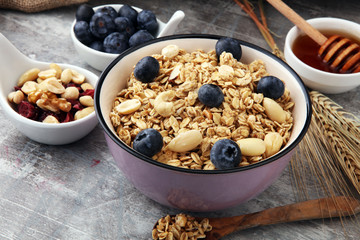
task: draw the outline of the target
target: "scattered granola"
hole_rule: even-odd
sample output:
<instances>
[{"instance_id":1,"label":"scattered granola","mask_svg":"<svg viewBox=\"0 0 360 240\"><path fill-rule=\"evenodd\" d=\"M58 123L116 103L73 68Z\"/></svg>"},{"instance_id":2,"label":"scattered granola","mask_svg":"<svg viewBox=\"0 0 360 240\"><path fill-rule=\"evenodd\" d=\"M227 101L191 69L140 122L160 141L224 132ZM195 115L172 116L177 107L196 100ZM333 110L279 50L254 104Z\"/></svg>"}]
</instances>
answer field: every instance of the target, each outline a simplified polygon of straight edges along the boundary
<instances>
[{"instance_id":1,"label":"scattered granola","mask_svg":"<svg viewBox=\"0 0 360 240\"><path fill-rule=\"evenodd\" d=\"M213 227L209 223L209 219L205 218L200 223L192 216L181 213L174 216L168 215L158 220L156 227L152 230L152 238L155 240L159 240L163 239L170 240L187 240L205 239L206 237L205 233L211 231Z\"/></svg>"},{"instance_id":2,"label":"scattered granola","mask_svg":"<svg viewBox=\"0 0 360 240\"><path fill-rule=\"evenodd\" d=\"M127 87L119 92L114 102L110 117L113 125L120 139L131 147L135 137L142 129L153 128L160 132L163 137L164 146L160 152L153 156L154 160L174 166L191 169L213 170L215 167L210 160L210 149L217 140L226 138L238 142L243 139L250 138L256 138L267 142L263 144L265 151L259 151L259 155L243 155L239 166L245 166L262 160L274 154L288 142L293 124L293 118L291 112L294 105L287 88L279 99L274 100L266 97L261 93L256 93L256 85L261 78L268 75L264 62L258 60L245 64L233 58L231 53L222 53L218 61L215 50L206 53L202 49L190 53L172 46L166 52L177 50L172 54L156 54L152 55L160 64L159 75L150 83L143 83L135 79L133 72L129 78ZM224 95L224 102L218 107L209 107L200 102L198 98L198 89L205 84L214 84L220 87ZM190 131L196 137L190 137L194 142L191 149L173 144L178 139L185 139L184 133ZM275 137L265 137L271 133L276 133L276 148L268 141ZM186 149L186 151L179 151L175 149Z\"/></svg>"}]
</instances>

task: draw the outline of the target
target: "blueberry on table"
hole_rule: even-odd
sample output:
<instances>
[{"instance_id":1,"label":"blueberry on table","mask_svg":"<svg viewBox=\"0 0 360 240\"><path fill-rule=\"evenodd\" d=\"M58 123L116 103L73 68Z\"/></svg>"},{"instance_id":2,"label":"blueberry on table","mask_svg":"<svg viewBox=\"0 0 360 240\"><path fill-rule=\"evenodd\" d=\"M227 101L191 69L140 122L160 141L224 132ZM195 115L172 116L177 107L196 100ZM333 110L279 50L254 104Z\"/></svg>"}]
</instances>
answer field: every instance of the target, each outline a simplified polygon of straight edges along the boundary
<instances>
[{"instance_id":1,"label":"blueberry on table","mask_svg":"<svg viewBox=\"0 0 360 240\"><path fill-rule=\"evenodd\" d=\"M149 157L153 156L161 150L163 146L163 138L161 134L156 130L152 128L148 128L141 131L137 134L133 142L133 149Z\"/></svg>"},{"instance_id":2,"label":"blueberry on table","mask_svg":"<svg viewBox=\"0 0 360 240\"><path fill-rule=\"evenodd\" d=\"M231 53L235 59L240 60L242 55L242 49L239 41L235 39L226 37L222 38L220 38L217 42L215 46L216 54L218 58L219 58L222 53L225 52Z\"/></svg>"},{"instance_id":3,"label":"blueberry on table","mask_svg":"<svg viewBox=\"0 0 360 240\"><path fill-rule=\"evenodd\" d=\"M89 5L87 4L82 4L77 8L76 15L76 20L79 21L83 21L90 22L92 15L93 17L94 12L93 8Z\"/></svg>"},{"instance_id":4,"label":"blueberry on table","mask_svg":"<svg viewBox=\"0 0 360 240\"><path fill-rule=\"evenodd\" d=\"M131 36L135 33L136 30L133 24L128 18L124 17L118 17L114 19L114 21L117 31L121 33L123 32L127 34L129 38Z\"/></svg>"},{"instance_id":5,"label":"blueberry on table","mask_svg":"<svg viewBox=\"0 0 360 240\"><path fill-rule=\"evenodd\" d=\"M240 148L237 143L232 140L228 139L223 139L216 141L212 148L211 147L210 155L210 159L216 168L221 170L224 169L229 169L234 168L238 166L241 160L241 152Z\"/></svg>"},{"instance_id":6,"label":"blueberry on table","mask_svg":"<svg viewBox=\"0 0 360 240\"><path fill-rule=\"evenodd\" d=\"M260 79L257 85L257 92L259 93L263 93L264 97L267 97L273 99L277 99L281 97L284 93L285 89L284 83L278 78L274 76L265 76Z\"/></svg>"},{"instance_id":7,"label":"blueberry on table","mask_svg":"<svg viewBox=\"0 0 360 240\"><path fill-rule=\"evenodd\" d=\"M115 19L118 15L117 11L112 7L110 6L106 6L102 7L96 10L95 13L101 12L100 13L108 14L112 19Z\"/></svg>"},{"instance_id":8,"label":"blueberry on table","mask_svg":"<svg viewBox=\"0 0 360 240\"><path fill-rule=\"evenodd\" d=\"M77 21L74 26L74 33L77 39L82 43L86 45L90 44L94 39L94 38L90 31L89 24L85 21Z\"/></svg>"},{"instance_id":9,"label":"blueberry on table","mask_svg":"<svg viewBox=\"0 0 360 240\"><path fill-rule=\"evenodd\" d=\"M213 84L205 84L201 86L198 91L198 97L200 101L200 102L209 107L219 107L222 103L224 100L224 95L221 89L217 85Z\"/></svg>"},{"instance_id":10,"label":"blueberry on table","mask_svg":"<svg viewBox=\"0 0 360 240\"><path fill-rule=\"evenodd\" d=\"M125 17L129 19L133 24L136 28L137 22L137 18L138 12L133 8L129 5L125 4L119 9L118 14L118 16L123 17Z\"/></svg>"},{"instance_id":11,"label":"blueberry on table","mask_svg":"<svg viewBox=\"0 0 360 240\"><path fill-rule=\"evenodd\" d=\"M92 16L90 23L90 30L93 35L98 38L102 39L106 37L106 36L115 31L115 25L112 18L107 14L106 13L98 12Z\"/></svg>"},{"instance_id":12,"label":"blueberry on table","mask_svg":"<svg viewBox=\"0 0 360 240\"><path fill-rule=\"evenodd\" d=\"M158 61L153 57L149 56L142 58L136 65L134 69L134 75L136 79L144 83L149 83L153 81L156 77L158 74L160 69L160 65Z\"/></svg>"},{"instance_id":13,"label":"blueberry on table","mask_svg":"<svg viewBox=\"0 0 360 240\"><path fill-rule=\"evenodd\" d=\"M121 53L127 49L129 47L128 42L128 36L124 33L114 32L110 34L105 38L103 43L104 51L108 53L113 53L117 54Z\"/></svg>"},{"instance_id":14,"label":"blueberry on table","mask_svg":"<svg viewBox=\"0 0 360 240\"><path fill-rule=\"evenodd\" d=\"M153 35L155 35L159 25L156 18L155 14L150 10L141 10L143 11L139 12L137 18L138 28L146 30Z\"/></svg>"},{"instance_id":15,"label":"blueberry on table","mask_svg":"<svg viewBox=\"0 0 360 240\"><path fill-rule=\"evenodd\" d=\"M154 36L147 31L145 30L139 30L132 35L129 40L129 45L130 47L134 47L151 40L154 39Z\"/></svg>"}]
</instances>

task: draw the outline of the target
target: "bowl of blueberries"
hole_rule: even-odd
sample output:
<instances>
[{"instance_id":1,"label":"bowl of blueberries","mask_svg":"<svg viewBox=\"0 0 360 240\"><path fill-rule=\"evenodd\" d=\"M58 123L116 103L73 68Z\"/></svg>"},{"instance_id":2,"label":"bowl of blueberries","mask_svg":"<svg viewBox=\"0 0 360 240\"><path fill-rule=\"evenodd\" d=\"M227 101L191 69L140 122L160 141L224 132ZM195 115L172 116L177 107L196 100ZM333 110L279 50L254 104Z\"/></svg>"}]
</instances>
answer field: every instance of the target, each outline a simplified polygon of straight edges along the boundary
<instances>
[{"instance_id":1,"label":"bowl of blueberries","mask_svg":"<svg viewBox=\"0 0 360 240\"><path fill-rule=\"evenodd\" d=\"M179 10L174 13L166 24L158 19L153 11L131 6L126 4L119 4L103 5L92 7L87 4L81 4L76 11L76 18L71 27L71 36L76 50L82 59L95 69L101 71L121 53L131 47L133 47L155 38L173 34L185 15L183 11Z\"/></svg>"},{"instance_id":2,"label":"bowl of blueberries","mask_svg":"<svg viewBox=\"0 0 360 240\"><path fill-rule=\"evenodd\" d=\"M142 193L160 204L183 210L204 212L220 210L238 205L252 199L265 190L279 177L288 164L296 148L308 129L311 117L311 103L307 90L299 76L283 61L264 49L247 42L222 36L202 34L182 34L154 39L122 53L102 72L95 90L95 111L100 124L104 131L107 144L116 164L130 182Z\"/></svg>"}]
</instances>

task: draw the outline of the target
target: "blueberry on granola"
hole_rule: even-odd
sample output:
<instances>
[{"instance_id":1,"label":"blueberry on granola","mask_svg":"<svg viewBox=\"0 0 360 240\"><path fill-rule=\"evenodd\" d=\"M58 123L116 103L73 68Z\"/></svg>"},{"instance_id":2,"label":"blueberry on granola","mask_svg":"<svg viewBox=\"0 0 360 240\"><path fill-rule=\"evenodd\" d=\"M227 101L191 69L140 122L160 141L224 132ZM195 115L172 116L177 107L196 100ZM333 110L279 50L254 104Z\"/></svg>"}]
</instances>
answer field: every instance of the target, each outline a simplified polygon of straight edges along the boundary
<instances>
[{"instance_id":1,"label":"blueberry on granola","mask_svg":"<svg viewBox=\"0 0 360 240\"><path fill-rule=\"evenodd\" d=\"M241 152L240 148L237 143L232 140L228 139L222 139L217 141L216 141L212 148L211 147L210 155L210 159L211 161L217 169L230 169L238 166L240 162L241 158Z\"/></svg>"},{"instance_id":2,"label":"blueberry on granola","mask_svg":"<svg viewBox=\"0 0 360 240\"><path fill-rule=\"evenodd\" d=\"M285 89L284 83L278 78L274 76L265 76L260 79L257 85L257 92L259 93L263 93L264 97L272 98L273 99L277 99L281 97L284 93Z\"/></svg>"},{"instance_id":3,"label":"blueberry on granola","mask_svg":"<svg viewBox=\"0 0 360 240\"><path fill-rule=\"evenodd\" d=\"M153 156L161 150L163 146L163 138L161 134L156 130L152 128L148 128L141 131L137 134L133 142L133 149L149 157Z\"/></svg>"},{"instance_id":4,"label":"blueberry on granola","mask_svg":"<svg viewBox=\"0 0 360 240\"><path fill-rule=\"evenodd\" d=\"M204 84L199 88L198 95L200 102L209 107L219 107L222 103L224 100L224 95L221 89L217 85L213 84Z\"/></svg>"},{"instance_id":5,"label":"blueberry on granola","mask_svg":"<svg viewBox=\"0 0 360 240\"><path fill-rule=\"evenodd\" d=\"M149 56L145 56L147 57L142 58L136 65L134 69L134 75L136 79L144 83L149 83L153 81L156 77L158 74L160 69L160 65L158 61L153 57Z\"/></svg>"},{"instance_id":6,"label":"blueberry on granola","mask_svg":"<svg viewBox=\"0 0 360 240\"><path fill-rule=\"evenodd\" d=\"M218 58L219 58L222 53L225 52L231 53L235 59L240 60L242 55L242 49L239 41L235 39L227 37L223 37L218 40L215 46L216 54Z\"/></svg>"}]
</instances>

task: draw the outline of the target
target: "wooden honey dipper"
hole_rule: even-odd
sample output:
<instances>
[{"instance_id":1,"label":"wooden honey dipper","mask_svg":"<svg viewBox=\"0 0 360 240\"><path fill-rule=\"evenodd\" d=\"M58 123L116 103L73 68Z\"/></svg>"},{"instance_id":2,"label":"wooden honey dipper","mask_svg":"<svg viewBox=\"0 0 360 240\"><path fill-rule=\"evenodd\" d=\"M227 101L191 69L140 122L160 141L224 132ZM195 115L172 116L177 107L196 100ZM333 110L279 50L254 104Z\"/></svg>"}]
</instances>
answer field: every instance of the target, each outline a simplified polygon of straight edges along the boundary
<instances>
[{"instance_id":1,"label":"wooden honey dipper","mask_svg":"<svg viewBox=\"0 0 360 240\"><path fill-rule=\"evenodd\" d=\"M334 35L328 38L312 26L300 16L293 10L280 0L267 0L270 4L280 12L287 18L303 31L313 40L320 46L318 54L324 62L330 66L334 71L342 73L355 73L360 72L360 46L347 38L338 35Z\"/></svg>"}]
</instances>

